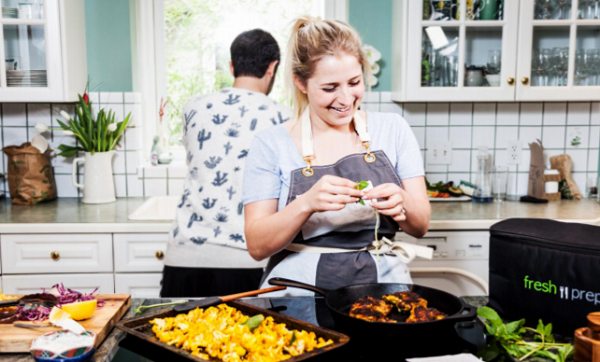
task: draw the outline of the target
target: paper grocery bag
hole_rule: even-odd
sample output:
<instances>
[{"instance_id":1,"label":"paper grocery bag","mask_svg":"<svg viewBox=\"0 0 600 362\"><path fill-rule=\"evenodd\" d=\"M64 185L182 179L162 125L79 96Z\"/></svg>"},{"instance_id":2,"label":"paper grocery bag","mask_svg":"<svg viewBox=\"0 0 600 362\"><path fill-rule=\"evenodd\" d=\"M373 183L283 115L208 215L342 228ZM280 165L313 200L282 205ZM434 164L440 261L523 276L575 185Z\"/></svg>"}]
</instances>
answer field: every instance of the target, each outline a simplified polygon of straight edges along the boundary
<instances>
[{"instance_id":1,"label":"paper grocery bag","mask_svg":"<svg viewBox=\"0 0 600 362\"><path fill-rule=\"evenodd\" d=\"M543 177L545 166L544 168L543 146L540 140L537 140L537 143L529 143L531 155L530 160L530 165L528 185L528 195L535 198L542 199L544 191L544 184Z\"/></svg>"},{"instance_id":2,"label":"paper grocery bag","mask_svg":"<svg viewBox=\"0 0 600 362\"><path fill-rule=\"evenodd\" d=\"M57 193L53 169L49 157L52 150L48 149L43 154L28 142L18 146L7 146L2 149L8 157L7 174L10 194L13 204L29 205L33 205L40 202L53 200L57 198Z\"/></svg>"},{"instance_id":3,"label":"paper grocery bag","mask_svg":"<svg viewBox=\"0 0 600 362\"><path fill-rule=\"evenodd\" d=\"M579 189L572 176L572 165L573 165L571 157L567 154L561 154L550 158L550 164L552 168L558 170L562 179L560 191L564 198L571 199L575 199L579 200L582 199L582 195Z\"/></svg>"}]
</instances>

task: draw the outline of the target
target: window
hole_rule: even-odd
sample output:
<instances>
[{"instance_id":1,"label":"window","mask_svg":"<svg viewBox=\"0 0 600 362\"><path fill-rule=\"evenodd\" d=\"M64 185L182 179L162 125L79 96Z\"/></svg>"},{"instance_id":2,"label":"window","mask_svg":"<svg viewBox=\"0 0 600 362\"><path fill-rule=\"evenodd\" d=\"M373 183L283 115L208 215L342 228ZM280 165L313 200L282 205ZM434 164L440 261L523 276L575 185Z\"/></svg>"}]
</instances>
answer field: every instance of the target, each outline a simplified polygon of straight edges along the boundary
<instances>
[{"instance_id":1,"label":"window","mask_svg":"<svg viewBox=\"0 0 600 362\"><path fill-rule=\"evenodd\" d=\"M180 144L182 134L181 113L185 102L192 96L212 93L233 84L233 79L229 67L230 53L229 48L235 37L243 31L260 28L271 33L279 44L282 56L281 64L285 63L285 49L293 20L304 14L325 17L325 0L287 0L283 1L265 0L164 0L164 64L167 68L156 72L166 71L165 89L169 99L164 118L168 145L173 146ZM283 67L280 65L271 97L277 101L287 103L283 82Z\"/></svg>"}]
</instances>

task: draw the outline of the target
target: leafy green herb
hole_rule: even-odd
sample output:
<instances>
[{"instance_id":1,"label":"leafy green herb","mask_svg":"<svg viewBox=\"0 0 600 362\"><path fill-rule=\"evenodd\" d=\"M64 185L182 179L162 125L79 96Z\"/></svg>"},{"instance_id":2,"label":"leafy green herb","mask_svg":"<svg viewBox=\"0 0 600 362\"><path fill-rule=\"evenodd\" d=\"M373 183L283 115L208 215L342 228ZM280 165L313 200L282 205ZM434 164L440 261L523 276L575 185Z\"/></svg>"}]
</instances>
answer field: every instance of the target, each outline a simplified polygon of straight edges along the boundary
<instances>
[{"instance_id":1,"label":"leafy green herb","mask_svg":"<svg viewBox=\"0 0 600 362\"><path fill-rule=\"evenodd\" d=\"M378 234L380 226L380 215L375 207L374 209L373 207L376 217L376 223L374 233L375 233L376 251L378 260L380 260L379 255L379 247ZM368 187L369 183L366 181L357 181L356 184L355 189L362 190ZM358 203L362 204L364 206L366 205L363 199L359 197Z\"/></svg>"},{"instance_id":2,"label":"leafy green herb","mask_svg":"<svg viewBox=\"0 0 600 362\"><path fill-rule=\"evenodd\" d=\"M251 331L252 331L257 328L261 324L264 319L264 316L259 314L249 318L246 322L242 323L242 325L248 326Z\"/></svg>"},{"instance_id":3,"label":"leafy green herb","mask_svg":"<svg viewBox=\"0 0 600 362\"><path fill-rule=\"evenodd\" d=\"M525 319L523 319L505 324L495 310L488 307L479 307L477 313L478 315L486 320L485 325L488 332L495 339L487 346L477 353L485 361L490 361L500 356L506 352L522 361L530 357L545 357L557 362L565 362L568 357L573 353L573 346L569 344L556 343L552 331L552 324L544 325L540 319L536 329L525 327ZM527 333L534 333L534 341L525 341L523 337Z\"/></svg>"},{"instance_id":4,"label":"leafy green herb","mask_svg":"<svg viewBox=\"0 0 600 362\"><path fill-rule=\"evenodd\" d=\"M296 334L294 329L292 336L291 341L290 339L289 346L291 346L296 340Z\"/></svg>"}]
</instances>

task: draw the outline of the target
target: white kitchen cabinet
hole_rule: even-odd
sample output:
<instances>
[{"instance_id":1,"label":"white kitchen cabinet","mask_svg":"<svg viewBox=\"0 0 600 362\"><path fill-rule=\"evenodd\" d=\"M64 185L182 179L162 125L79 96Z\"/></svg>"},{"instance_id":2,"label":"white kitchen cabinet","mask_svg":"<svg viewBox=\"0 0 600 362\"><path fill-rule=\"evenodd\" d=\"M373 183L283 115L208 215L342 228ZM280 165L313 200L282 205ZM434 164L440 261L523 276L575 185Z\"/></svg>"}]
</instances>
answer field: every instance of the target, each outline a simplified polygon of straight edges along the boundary
<instances>
[{"instance_id":1,"label":"white kitchen cabinet","mask_svg":"<svg viewBox=\"0 0 600 362\"><path fill-rule=\"evenodd\" d=\"M84 1L78 0L42 0L27 2L16 0L2 0L2 15L0 25L0 60L0 102L64 102L77 101L77 93L83 93L87 79Z\"/></svg>"},{"instance_id":2,"label":"white kitchen cabinet","mask_svg":"<svg viewBox=\"0 0 600 362\"><path fill-rule=\"evenodd\" d=\"M98 293L115 293L114 282L114 277L112 273L109 274L54 274L32 275L2 275L3 293L10 294L31 294L41 292L41 288L50 289L55 283L63 283L64 286L84 293L89 293L98 287Z\"/></svg>"},{"instance_id":3,"label":"white kitchen cabinet","mask_svg":"<svg viewBox=\"0 0 600 362\"><path fill-rule=\"evenodd\" d=\"M395 21L392 30L392 97L394 101L444 102L457 101L582 101L597 100L600 93L600 7L596 8L597 2L572 0L540 2L531 0L504 0L502 14L483 20L469 20L467 8L471 1L432 1L428 3L444 7L439 11L424 12L424 1L399 1L393 2L393 17L403 21ZM479 86L480 67L497 74L498 78L484 76L483 84ZM500 51L499 62L494 61L493 51Z\"/></svg>"},{"instance_id":4,"label":"white kitchen cabinet","mask_svg":"<svg viewBox=\"0 0 600 362\"><path fill-rule=\"evenodd\" d=\"M160 284L162 279L162 273L149 273L145 274L115 274L115 287L116 293L126 293L131 294L133 298L159 298L161 286Z\"/></svg>"},{"instance_id":5,"label":"white kitchen cabinet","mask_svg":"<svg viewBox=\"0 0 600 362\"><path fill-rule=\"evenodd\" d=\"M167 245L168 239L168 233L151 233L147 234L114 234L115 268L115 272L161 272L163 269L163 260Z\"/></svg>"},{"instance_id":6,"label":"white kitchen cabinet","mask_svg":"<svg viewBox=\"0 0 600 362\"><path fill-rule=\"evenodd\" d=\"M561 11L556 2L548 4L547 8L534 7L534 1L521 1L519 33L518 70L516 77L518 81L516 99L521 101L598 100L600 93L600 10L595 10L595 2L570 0L562 10L563 19L559 18ZM567 56L558 56L561 52ZM559 53L557 48L563 48Z\"/></svg>"},{"instance_id":7,"label":"white kitchen cabinet","mask_svg":"<svg viewBox=\"0 0 600 362\"><path fill-rule=\"evenodd\" d=\"M67 273L96 272L113 272L112 234L4 234L0 239L2 263L4 268L4 275L11 274Z\"/></svg>"}]
</instances>

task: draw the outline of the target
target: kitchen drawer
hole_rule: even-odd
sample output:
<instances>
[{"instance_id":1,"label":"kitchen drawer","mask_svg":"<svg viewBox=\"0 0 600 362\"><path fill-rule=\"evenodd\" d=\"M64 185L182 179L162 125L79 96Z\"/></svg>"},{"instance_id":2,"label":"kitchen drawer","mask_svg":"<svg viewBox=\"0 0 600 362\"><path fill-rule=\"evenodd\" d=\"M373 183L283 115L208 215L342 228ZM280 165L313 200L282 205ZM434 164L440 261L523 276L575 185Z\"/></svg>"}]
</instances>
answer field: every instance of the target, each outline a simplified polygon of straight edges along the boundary
<instances>
[{"instance_id":1,"label":"kitchen drawer","mask_svg":"<svg viewBox=\"0 0 600 362\"><path fill-rule=\"evenodd\" d=\"M12 234L10 235L2 235L0 239L3 274L75 273L104 272L113 272L112 255L112 234Z\"/></svg>"},{"instance_id":2,"label":"kitchen drawer","mask_svg":"<svg viewBox=\"0 0 600 362\"><path fill-rule=\"evenodd\" d=\"M163 257L166 250L168 238L168 233L150 233L146 234L114 234L115 268L115 272L161 272L163 269Z\"/></svg>"},{"instance_id":3,"label":"kitchen drawer","mask_svg":"<svg viewBox=\"0 0 600 362\"><path fill-rule=\"evenodd\" d=\"M2 275L3 293L10 294L29 294L42 292L42 288L50 289L54 284L63 283L65 287L70 288L83 293L89 293L98 287L98 293L114 293L114 278L113 274L46 274L42 275Z\"/></svg>"},{"instance_id":4,"label":"kitchen drawer","mask_svg":"<svg viewBox=\"0 0 600 362\"><path fill-rule=\"evenodd\" d=\"M116 293L124 293L131 294L132 298L159 298L161 285L162 273L150 273L146 274L115 274L115 287Z\"/></svg>"}]
</instances>

